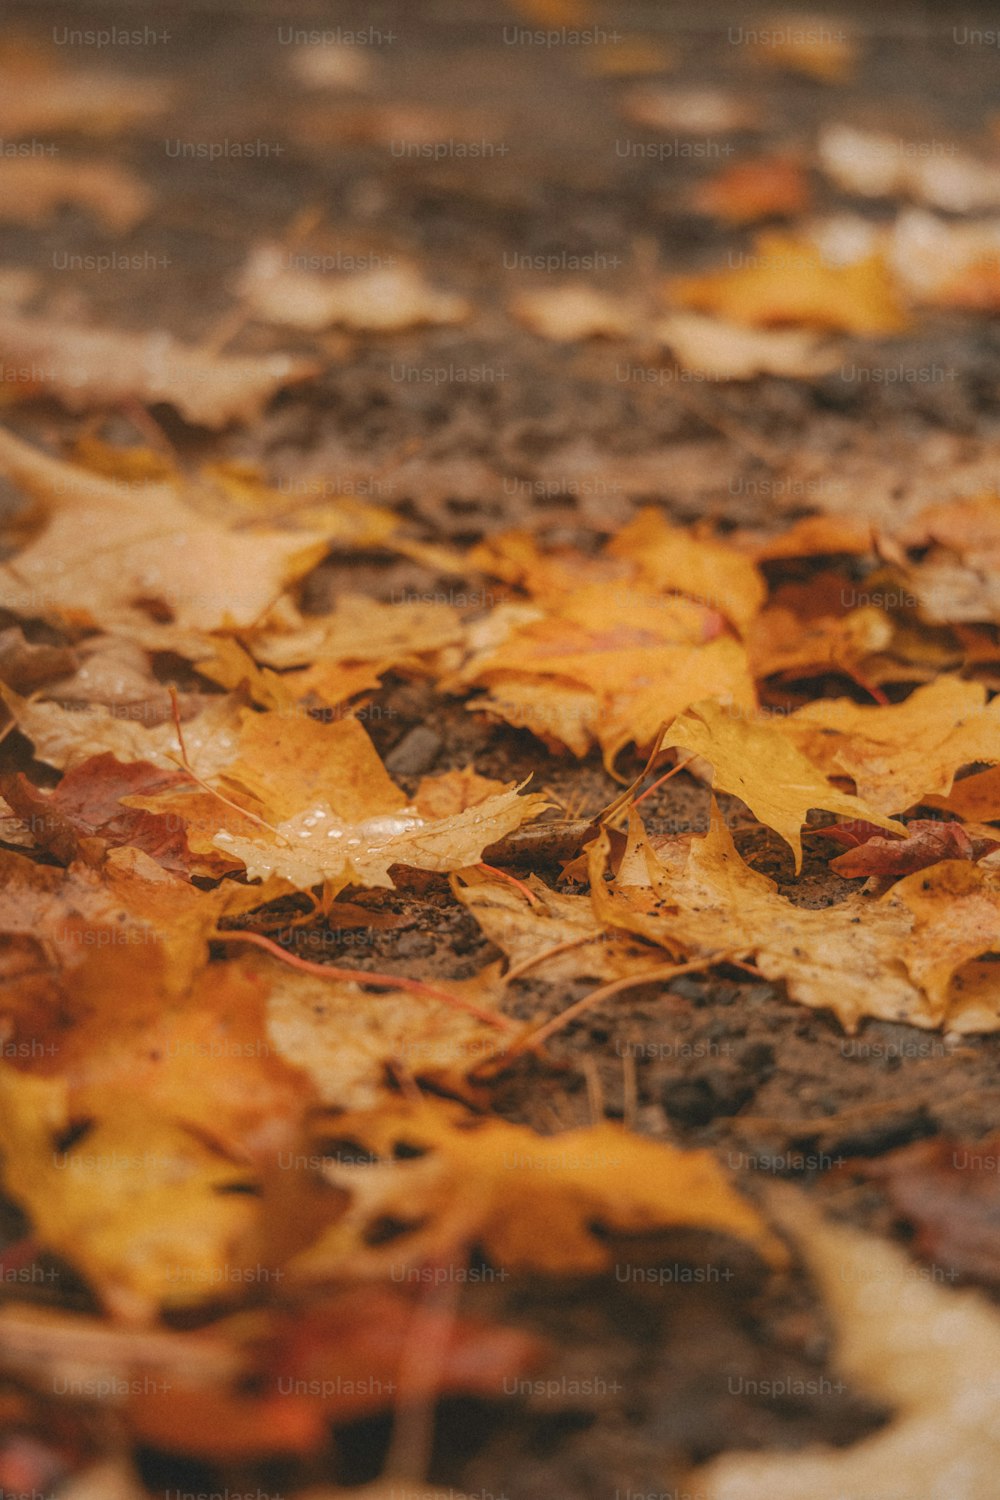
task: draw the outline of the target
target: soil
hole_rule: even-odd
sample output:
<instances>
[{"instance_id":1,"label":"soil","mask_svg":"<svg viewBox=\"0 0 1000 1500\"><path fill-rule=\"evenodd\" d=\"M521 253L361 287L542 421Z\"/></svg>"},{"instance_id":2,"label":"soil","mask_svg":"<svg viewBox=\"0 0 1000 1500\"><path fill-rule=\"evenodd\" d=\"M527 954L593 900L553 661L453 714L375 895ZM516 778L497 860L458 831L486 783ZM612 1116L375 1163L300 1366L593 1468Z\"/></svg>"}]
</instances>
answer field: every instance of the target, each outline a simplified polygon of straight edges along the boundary
<instances>
[{"instance_id":1,"label":"soil","mask_svg":"<svg viewBox=\"0 0 1000 1500\"><path fill-rule=\"evenodd\" d=\"M365 340L330 336L331 369L316 385L278 397L261 423L209 440L156 413L181 451L257 459L287 483L316 472L398 511L421 540L466 544L513 525L590 549L645 503L677 519L778 527L815 507L878 513L914 493L933 498L998 474L1000 334L994 325L938 315L887 347L845 344L842 370L814 382L765 379L729 387L681 382L653 349L606 342L560 348L518 329L501 311L514 292L555 280L505 260L566 252L607 258L591 279L616 294L645 289L660 275L723 262L735 239L685 207L686 189L719 159L648 161L618 153L616 142L655 135L624 125L615 106L623 81L586 76L572 49L507 45L512 14L487 0L430 0L338 7L337 25L386 32L372 92L333 107L292 85L278 28L331 25L326 7L178 1L163 18L171 39L113 63L183 80L182 104L164 132L172 140L258 139L281 146L280 156L215 163L167 155L163 138L130 139L121 150L160 195L156 217L121 246L169 261L128 278L54 270L59 252L97 253L102 239L84 217L68 214L42 236L0 226L0 259L42 267L47 309L202 339L232 306L227 290L251 243L284 235L304 208L323 213L309 244L328 254L407 255L478 306L470 327ZM769 1285L732 1249L702 1239L662 1247L660 1283L608 1279L553 1288L512 1280L470 1288L461 1305L527 1326L552 1339L544 1385L501 1403L447 1401L440 1408L430 1478L484 1500L623 1500L630 1492L681 1497L687 1467L724 1449L853 1443L885 1418L832 1373L830 1330L803 1274ZM1000 1037L954 1038L871 1022L855 1036L736 969L632 990L553 1037L550 1068L527 1060L495 1085L492 1108L544 1130L589 1123L599 1109L654 1138L713 1149L752 1196L785 1177L877 1233L902 1234L879 1187L861 1183L856 1163L940 1132L975 1140L1000 1123ZM764 129L734 147L807 145L828 118L974 145L995 99L996 55L953 43L952 28L991 24L988 10L839 5L838 15L866 44L857 79L842 90L750 67L725 7L626 3L607 11L607 25L661 36L682 52L684 82L734 86L762 105ZM531 778L576 814L596 812L619 790L594 756L581 765L417 682L392 677L366 710L366 723L395 776L409 790L424 773L467 764L506 781ZM497 955L439 880L424 876L364 902L402 918L393 929L323 934L322 952L360 967L402 966L412 977L465 976ZM307 1474L287 1467L220 1474L147 1452L142 1467L153 1492L255 1487L280 1495L307 1481L357 1483L379 1474L390 1430L381 1418L336 1433L336 1456ZM488 160L396 158L384 143L359 141L348 117L374 99L462 115L453 135L505 146ZM308 581L307 606L320 611L343 589L387 598L454 591L457 581L379 552L328 563ZM793 885L790 853L731 800L723 806L741 850L800 902L826 906L852 887L827 871L833 845L810 838L803 878ZM709 795L679 777L645 804L653 833L705 828ZM7 3L12 22L44 40L53 27L123 23L114 7ZM530 983L516 990L519 1015L552 1016L588 988ZM843 369L875 362L943 371L928 383L879 384L844 378ZM51 439L76 429L53 406L10 413L19 430ZM256 324L239 331L233 348L269 349L278 336ZM413 369L452 367L449 380L414 378ZM837 208L837 194L817 183L820 208Z\"/></svg>"}]
</instances>

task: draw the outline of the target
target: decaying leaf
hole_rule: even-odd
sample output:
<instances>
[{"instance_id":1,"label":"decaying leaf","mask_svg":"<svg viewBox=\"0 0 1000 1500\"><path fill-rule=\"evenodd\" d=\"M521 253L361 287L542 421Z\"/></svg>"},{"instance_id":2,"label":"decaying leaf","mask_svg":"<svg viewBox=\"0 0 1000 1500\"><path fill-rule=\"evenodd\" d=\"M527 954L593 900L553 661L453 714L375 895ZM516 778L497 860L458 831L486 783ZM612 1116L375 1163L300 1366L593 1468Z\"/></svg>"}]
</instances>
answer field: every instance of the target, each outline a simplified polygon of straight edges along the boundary
<instances>
[{"instance_id":1,"label":"decaying leaf","mask_svg":"<svg viewBox=\"0 0 1000 1500\"><path fill-rule=\"evenodd\" d=\"M710 1151L684 1151L638 1138L608 1124L544 1138L524 1128L426 1103L337 1118L336 1134L377 1158L372 1166L327 1167L325 1176L353 1194L348 1211L319 1241L293 1261L290 1273L305 1280L347 1274L384 1275L386 1268L479 1244L492 1261L513 1270L537 1270L548 1274L600 1272L614 1261L613 1236L650 1234L681 1226L738 1236L774 1265L781 1265L785 1254L753 1208L733 1190ZM373 1243L371 1226L390 1219L401 1221L404 1231L382 1244Z\"/></svg>"},{"instance_id":2,"label":"decaying leaf","mask_svg":"<svg viewBox=\"0 0 1000 1500\"><path fill-rule=\"evenodd\" d=\"M907 875L945 860L978 860L1000 845L1000 838L985 837L958 822L916 819L907 824L907 836L903 839L887 837L873 825L856 824L836 825L823 831L826 835L848 845L847 851L831 861L830 868L845 878Z\"/></svg>"},{"instance_id":3,"label":"decaying leaf","mask_svg":"<svg viewBox=\"0 0 1000 1500\"><path fill-rule=\"evenodd\" d=\"M913 1500L916 1496L947 1495L950 1500L987 1500L993 1492L1000 1450L992 1417L1000 1375L1000 1325L994 1307L978 1293L938 1286L897 1247L853 1229L823 1221L800 1197L783 1199L782 1221L797 1243L833 1317L837 1340L836 1361L841 1374L895 1414L887 1426L847 1448L810 1447L799 1453L727 1454L695 1472L688 1482L710 1500L839 1500L843 1499Z\"/></svg>"},{"instance_id":4,"label":"decaying leaf","mask_svg":"<svg viewBox=\"0 0 1000 1500\"><path fill-rule=\"evenodd\" d=\"M996 1234L997 1215L1000 1210L1000 1144L995 1133L977 1140L962 1140L943 1136L899 1149L863 1166L864 1175L882 1184L897 1217L914 1230L914 1251L931 1264L935 1281L946 1277L951 1284L961 1275L994 1286L1000 1283L1000 1264Z\"/></svg>"},{"instance_id":5,"label":"decaying leaf","mask_svg":"<svg viewBox=\"0 0 1000 1500\"><path fill-rule=\"evenodd\" d=\"M83 327L5 311L0 317L0 352L13 369L28 372L17 382L24 395L53 397L75 412L111 407L131 399L174 406L187 421L211 428L256 418L276 391L309 378L318 371L314 363L285 354L253 355L219 354L180 342L164 330L137 333L100 327Z\"/></svg>"}]
</instances>

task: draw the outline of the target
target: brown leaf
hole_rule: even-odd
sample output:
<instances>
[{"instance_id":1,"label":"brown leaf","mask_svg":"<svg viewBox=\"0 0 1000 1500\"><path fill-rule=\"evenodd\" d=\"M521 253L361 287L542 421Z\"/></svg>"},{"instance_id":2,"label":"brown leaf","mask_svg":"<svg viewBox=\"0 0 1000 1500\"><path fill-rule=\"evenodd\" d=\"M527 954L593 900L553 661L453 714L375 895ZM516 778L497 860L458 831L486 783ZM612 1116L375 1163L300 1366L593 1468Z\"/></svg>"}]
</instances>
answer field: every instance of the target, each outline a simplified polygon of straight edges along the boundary
<instances>
[{"instance_id":1,"label":"brown leaf","mask_svg":"<svg viewBox=\"0 0 1000 1500\"><path fill-rule=\"evenodd\" d=\"M163 330L140 333L105 328L76 326L7 312L0 314L0 351L11 366L30 371L22 393L54 397L74 412L113 407L130 399L173 405L186 420L212 429L256 418L273 395L282 388L311 378L318 370L314 363L283 354L245 356L220 354L181 343Z\"/></svg>"},{"instance_id":2,"label":"brown leaf","mask_svg":"<svg viewBox=\"0 0 1000 1500\"><path fill-rule=\"evenodd\" d=\"M124 765L109 754L88 759L66 774L54 792L47 793L33 786L22 773L0 778L0 784L11 808L26 822L36 843L67 864L78 857L94 861L101 850L126 844L144 851L166 869L190 875L194 866L182 827L168 818L121 805L123 796L152 792L187 781L183 775L167 773L143 761Z\"/></svg>"}]
</instances>

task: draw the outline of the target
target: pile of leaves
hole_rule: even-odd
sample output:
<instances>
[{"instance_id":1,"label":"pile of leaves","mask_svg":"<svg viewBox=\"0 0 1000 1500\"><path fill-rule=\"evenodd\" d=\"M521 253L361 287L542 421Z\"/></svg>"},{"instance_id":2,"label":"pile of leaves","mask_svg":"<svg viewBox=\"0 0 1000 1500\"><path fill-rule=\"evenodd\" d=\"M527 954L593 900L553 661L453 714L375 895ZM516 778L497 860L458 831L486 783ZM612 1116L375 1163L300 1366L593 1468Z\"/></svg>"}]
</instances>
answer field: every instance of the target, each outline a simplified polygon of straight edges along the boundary
<instances>
[{"instance_id":1,"label":"pile of leaves","mask_svg":"<svg viewBox=\"0 0 1000 1500\"><path fill-rule=\"evenodd\" d=\"M456 1311L457 1287L490 1271L567 1282L658 1253L681 1230L714 1247L736 1240L767 1276L804 1260L836 1321L845 1373L898 1414L896 1423L846 1451L719 1459L697 1479L722 1497L919 1493L929 1471L944 1477L968 1432L962 1496L985 1495L995 1452L976 1417L1000 1367L996 1314L976 1295L911 1284L902 1252L819 1220L793 1193L751 1202L711 1152L656 1143L614 1123L542 1136L497 1111L496 1086L516 1068L556 1076L550 1037L620 994L694 972L750 973L851 1033L870 1017L952 1035L1000 1031L1000 495L976 492L879 516L827 510L766 531L677 524L657 505L575 547L511 528L464 548L442 545L392 509L307 486L299 504L254 465L179 453L149 409L207 433L257 419L276 392L326 369L330 328L359 339L474 319L474 305L414 267L331 278L285 268L279 246L256 245L233 290L240 317L271 329L277 348L257 356L62 321L28 306L38 289L12 266L1 274L0 355L19 371L0 438L0 473L19 497L0 564L1 865L0 1140L3 1195L21 1218L3 1259L2 1363L12 1443L0 1450L0 1487L76 1473L69 1496L142 1494L129 1457L141 1448L205 1461L324 1460L333 1426L396 1408L402 1473L423 1478L412 1420L446 1392L501 1399L509 1381L545 1366L546 1348L522 1329ZM752 266L662 279L654 338L684 366L722 379L809 378L829 366L827 335L891 336L928 306L995 311L1000 283L996 228L906 207L889 229L812 223L765 231ZM600 762L622 791L605 805L560 805L548 790L486 776L473 764L423 778L391 775L366 724L384 683L402 681L532 737L558 762ZM444 980L305 960L296 941L307 930L393 929L380 894L421 884L474 922L499 956ZM3 133L141 130L170 104L166 92L14 58L4 65ZM873 138L832 126L817 144L817 165L858 198L902 196L964 215L1000 201L995 168L962 162L944 182ZM93 214L112 241L155 210L146 185L100 156L72 173L46 159L0 163L16 213L38 225L67 199ZM702 184L698 209L736 225L808 211L807 169L788 157L745 162ZM570 285L515 300L510 315L547 339L644 338L650 310ZM326 613L308 608L309 580L324 562L375 553L423 569L428 597L340 596ZM712 790L708 830L664 833L644 824L645 800L675 775ZM626 116L663 130L726 104L634 83L620 96ZM800 899L804 839L845 883L841 900L819 910ZM794 48L776 60L830 83L850 57ZM55 444L30 426L40 396L81 419ZM781 886L740 852L740 846L787 850ZM546 987L544 1016L523 1019L524 982ZM31 1294L47 1271L70 1289L58 1302ZM930 1383L919 1343L933 1334L942 1363Z\"/></svg>"}]
</instances>

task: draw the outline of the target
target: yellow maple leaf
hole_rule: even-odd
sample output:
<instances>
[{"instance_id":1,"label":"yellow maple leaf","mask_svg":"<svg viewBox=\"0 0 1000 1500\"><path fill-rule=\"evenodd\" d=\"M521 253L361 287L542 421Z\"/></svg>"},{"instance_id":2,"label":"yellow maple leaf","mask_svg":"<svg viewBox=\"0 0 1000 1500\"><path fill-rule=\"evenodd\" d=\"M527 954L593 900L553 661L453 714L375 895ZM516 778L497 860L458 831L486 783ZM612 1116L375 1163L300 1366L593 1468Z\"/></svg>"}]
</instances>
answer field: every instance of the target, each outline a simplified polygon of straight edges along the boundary
<instances>
[{"instance_id":1,"label":"yellow maple leaf","mask_svg":"<svg viewBox=\"0 0 1000 1500\"><path fill-rule=\"evenodd\" d=\"M829 262L815 243L786 234L770 231L759 236L746 264L697 275L672 278L668 288L673 298L684 305L715 314L730 322L764 327L790 324L871 336L900 332L908 326L892 279L880 253L844 265Z\"/></svg>"},{"instance_id":2,"label":"yellow maple leaf","mask_svg":"<svg viewBox=\"0 0 1000 1500\"><path fill-rule=\"evenodd\" d=\"M944 674L928 684L919 687L902 703L887 705L859 705L848 699L822 700L807 705L782 720L779 727L785 738L827 775L852 778L859 797L882 813L902 812L928 795L948 796L957 770L968 763L1000 761L1000 698L987 704L984 685Z\"/></svg>"},{"instance_id":3,"label":"yellow maple leaf","mask_svg":"<svg viewBox=\"0 0 1000 1500\"><path fill-rule=\"evenodd\" d=\"M512 1270L536 1270L550 1275L607 1271L616 1258L611 1236L653 1235L679 1226L740 1237L775 1266L784 1263L784 1251L757 1213L731 1186L711 1151L685 1151L633 1136L609 1123L545 1138L526 1128L429 1103L337 1117L336 1134L378 1158L372 1166L331 1167L325 1175L353 1195L345 1215L290 1265L291 1275L308 1280L346 1274L384 1275L387 1267L478 1243L493 1261ZM405 1225L404 1233L384 1244L374 1244L371 1227L392 1218Z\"/></svg>"},{"instance_id":4,"label":"yellow maple leaf","mask_svg":"<svg viewBox=\"0 0 1000 1500\"><path fill-rule=\"evenodd\" d=\"M905 833L905 826L886 817L858 797L837 789L783 733L780 724L768 719L751 719L711 701L699 704L673 721L663 741L663 747L677 747L709 761L714 769L713 787L740 797L761 822L778 832L794 851L797 873L802 863L801 829L810 809L823 809L850 818L863 819L898 833Z\"/></svg>"},{"instance_id":5,"label":"yellow maple leaf","mask_svg":"<svg viewBox=\"0 0 1000 1500\"><path fill-rule=\"evenodd\" d=\"M214 1298L228 1262L259 1211L255 1202L241 1191L249 1174L195 1135L140 1103L119 1098L82 1132L76 1127L73 1140L64 1139L81 1121L72 1108L72 1096L63 1079L37 1077L0 1064L0 1144L5 1192L29 1213L39 1243L77 1268L112 1312L130 1320L153 1318L162 1306L184 1307Z\"/></svg>"}]
</instances>

